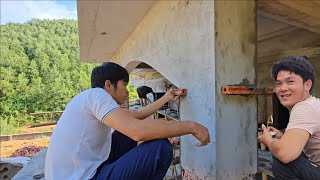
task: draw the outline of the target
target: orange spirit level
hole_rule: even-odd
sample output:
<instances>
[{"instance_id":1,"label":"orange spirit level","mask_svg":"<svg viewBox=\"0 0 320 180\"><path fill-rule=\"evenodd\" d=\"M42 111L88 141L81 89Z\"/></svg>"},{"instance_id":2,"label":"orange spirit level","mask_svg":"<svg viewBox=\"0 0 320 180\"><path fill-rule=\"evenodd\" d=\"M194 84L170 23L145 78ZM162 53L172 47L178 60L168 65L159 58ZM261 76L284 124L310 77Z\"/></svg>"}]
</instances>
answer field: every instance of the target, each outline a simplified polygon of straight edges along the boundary
<instances>
[{"instance_id":1,"label":"orange spirit level","mask_svg":"<svg viewBox=\"0 0 320 180\"><path fill-rule=\"evenodd\" d=\"M186 89L174 89L173 92L174 95L181 96L185 96L186 94Z\"/></svg>"}]
</instances>

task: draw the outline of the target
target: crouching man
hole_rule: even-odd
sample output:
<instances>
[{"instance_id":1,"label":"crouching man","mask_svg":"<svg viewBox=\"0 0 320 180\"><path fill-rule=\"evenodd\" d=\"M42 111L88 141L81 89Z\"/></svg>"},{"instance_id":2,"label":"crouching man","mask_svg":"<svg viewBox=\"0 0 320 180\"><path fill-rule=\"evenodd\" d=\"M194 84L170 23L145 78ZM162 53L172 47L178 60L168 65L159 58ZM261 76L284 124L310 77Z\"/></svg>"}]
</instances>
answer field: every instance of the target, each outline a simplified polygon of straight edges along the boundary
<instances>
[{"instance_id":1,"label":"crouching man","mask_svg":"<svg viewBox=\"0 0 320 180\"><path fill-rule=\"evenodd\" d=\"M172 146L166 138L190 134L200 141L199 146L207 145L210 141L210 137L207 128L193 121L185 121L181 122L160 120L142 120L153 114L167 102L177 100L170 90L160 99L137 112L134 112L119 108L119 104L123 104L128 95L128 91L126 87L129 79L128 73L126 69L115 63L107 62L93 69L91 77L91 88L82 92L77 95L69 102L59 120L53 132L47 152L45 164L45 178L49 180L70 179L74 180L85 179L105 179L116 180L121 179L130 180L162 180L172 160ZM144 141L144 142L137 146L137 141ZM115 130L112 134L111 128Z\"/></svg>"},{"instance_id":2,"label":"crouching man","mask_svg":"<svg viewBox=\"0 0 320 180\"><path fill-rule=\"evenodd\" d=\"M272 76L276 83L276 93L280 103L288 109L290 113L289 123L284 134L280 131L273 127L266 127L262 124L263 134L258 137L261 142L267 146L274 157L273 160L273 173L276 179L283 180L292 180L296 179L309 180L320 180L320 100L310 94L313 87L315 79L315 75L313 67L306 57L287 57L282 60L274 64L272 68ZM273 139L270 134L270 131L275 132L276 139Z\"/></svg>"}]
</instances>

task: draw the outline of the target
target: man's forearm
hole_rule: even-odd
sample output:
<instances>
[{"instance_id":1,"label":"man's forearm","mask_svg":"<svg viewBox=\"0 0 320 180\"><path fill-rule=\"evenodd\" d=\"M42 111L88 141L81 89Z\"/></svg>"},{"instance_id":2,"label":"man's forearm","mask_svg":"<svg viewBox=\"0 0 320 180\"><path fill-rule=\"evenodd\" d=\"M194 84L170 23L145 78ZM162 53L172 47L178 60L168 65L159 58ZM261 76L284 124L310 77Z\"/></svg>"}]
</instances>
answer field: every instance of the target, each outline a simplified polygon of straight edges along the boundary
<instances>
[{"instance_id":1,"label":"man's forearm","mask_svg":"<svg viewBox=\"0 0 320 180\"><path fill-rule=\"evenodd\" d=\"M282 147L282 143L280 139L275 139L267 145L269 149L269 150L272 154L275 157L281 161L285 163L288 155L290 153L285 151L287 150L284 150L283 145Z\"/></svg>"},{"instance_id":2,"label":"man's forearm","mask_svg":"<svg viewBox=\"0 0 320 180\"><path fill-rule=\"evenodd\" d=\"M136 141L146 141L156 139L166 138L184 135L191 134L201 142L200 146L207 145L210 141L210 136L207 128L200 124L193 121L163 121L159 120L151 121L142 121L135 118L128 114L128 111L124 111L123 109L119 109L112 111L109 115L104 118L103 122L110 127L124 134L132 139Z\"/></svg>"},{"instance_id":3,"label":"man's forearm","mask_svg":"<svg viewBox=\"0 0 320 180\"><path fill-rule=\"evenodd\" d=\"M138 130L140 131L135 134L139 134L139 140L142 141L148 141L148 140L164 138L173 137L189 134L193 134L196 130L194 123L189 121L185 122L169 121L153 121L149 123L144 123L142 129Z\"/></svg>"},{"instance_id":4,"label":"man's forearm","mask_svg":"<svg viewBox=\"0 0 320 180\"><path fill-rule=\"evenodd\" d=\"M279 139L273 139L273 141L269 142L267 145L270 151L273 155L277 157L277 155L279 152L281 148L281 142L280 144Z\"/></svg>"}]
</instances>

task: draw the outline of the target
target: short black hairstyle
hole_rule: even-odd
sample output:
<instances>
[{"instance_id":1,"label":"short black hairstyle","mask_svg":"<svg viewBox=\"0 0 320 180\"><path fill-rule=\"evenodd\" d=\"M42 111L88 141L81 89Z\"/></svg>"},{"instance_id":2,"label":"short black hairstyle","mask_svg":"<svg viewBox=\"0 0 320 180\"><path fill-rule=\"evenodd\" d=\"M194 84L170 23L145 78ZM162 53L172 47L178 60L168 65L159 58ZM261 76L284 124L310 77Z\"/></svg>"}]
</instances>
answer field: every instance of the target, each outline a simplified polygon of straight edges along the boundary
<instances>
[{"instance_id":1,"label":"short black hairstyle","mask_svg":"<svg viewBox=\"0 0 320 180\"><path fill-rule=\"evenodd\" d=\"M315 73L312 65L309 60L306 56L301 56L297 57L293 56L288 56L277 62L272 66L272 78L275 82L276 81L279 71L284 70L288 71L293 72L298 75L303 79L303 82L305 82L310 79L312 82L312 86L310 90L310 92L311 92L314 85L315 77Z\"/></svg>"},{"instance_id":2,"label":"short black hairstyle","mask_svg":"<svg viewBox=\"0 0 320 180\"><path fill-rule=\"evenodd\" d=\"M106 80L110 80L111 84L116 88L117 88L117 83L119 80L123 80L124 82L128 82L129 80L129 75L126 69L119 65L115 63L111 62L106 62L101 65L96 67L92 70L91 77L91 87L94 88L98 87L103 88L104 88L105 82Z\"/></svg>"}]
</instances>

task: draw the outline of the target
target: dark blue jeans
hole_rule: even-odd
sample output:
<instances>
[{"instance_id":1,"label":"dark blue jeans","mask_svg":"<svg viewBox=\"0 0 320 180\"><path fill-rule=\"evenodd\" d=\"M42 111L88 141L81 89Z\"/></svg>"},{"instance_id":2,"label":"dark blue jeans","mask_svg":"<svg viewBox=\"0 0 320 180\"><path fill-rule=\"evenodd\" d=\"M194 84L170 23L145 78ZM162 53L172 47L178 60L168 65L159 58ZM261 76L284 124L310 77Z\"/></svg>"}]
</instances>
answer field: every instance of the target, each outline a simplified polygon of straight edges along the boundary
<instances>
[{"instance_id":1,"label":"dark blue jeans","mask_svg":"<svg viewBox=\"0 0 320 180\"><path fill-rule=\"evenodd\" d=\"M274 157L273 158L273 168L272 166L274 177L278 180L320 180L320 167L317 165L311 162L303 152L298 158L291 162L287 164L282 163L281 161Z\"/></svg>"},{"instance_id":2,"label":"dark blue jeans","mask_svg":"<svg viewBox=\"0 0 320 180\"><path fill-rule=\"evenodd\" d=\"M163 139L148 141L144 142L137 146L137 142L124 135L117 131L112 134L112 141L111 152L109 156L108 160L101 164L97 170L97 172L92 179L95 180L138 180L162 180L164 177L171 163L172 159L172 146L167 139Z\"/></svg>"}]
</instances>

